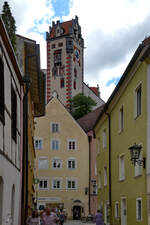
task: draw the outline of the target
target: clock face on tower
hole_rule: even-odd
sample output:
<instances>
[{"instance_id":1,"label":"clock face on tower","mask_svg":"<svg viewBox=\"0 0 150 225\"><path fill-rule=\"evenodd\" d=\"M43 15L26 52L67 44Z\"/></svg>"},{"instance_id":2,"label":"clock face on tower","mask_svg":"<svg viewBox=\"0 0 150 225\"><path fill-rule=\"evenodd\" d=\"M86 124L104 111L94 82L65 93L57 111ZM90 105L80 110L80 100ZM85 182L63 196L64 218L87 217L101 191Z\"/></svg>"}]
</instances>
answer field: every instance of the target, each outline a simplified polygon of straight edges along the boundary
<instances>
[{"instance_id":1,"label":"clock face on tower","mask_svg":"<svg viewBox=\"0 0 150 225\"><path fill-rule=\"evenodd\" d=\"M75 49L74 51L74 55L76 60L79 61L80 58L80 54L78 49Z\"/></svg>"}]
</instances>

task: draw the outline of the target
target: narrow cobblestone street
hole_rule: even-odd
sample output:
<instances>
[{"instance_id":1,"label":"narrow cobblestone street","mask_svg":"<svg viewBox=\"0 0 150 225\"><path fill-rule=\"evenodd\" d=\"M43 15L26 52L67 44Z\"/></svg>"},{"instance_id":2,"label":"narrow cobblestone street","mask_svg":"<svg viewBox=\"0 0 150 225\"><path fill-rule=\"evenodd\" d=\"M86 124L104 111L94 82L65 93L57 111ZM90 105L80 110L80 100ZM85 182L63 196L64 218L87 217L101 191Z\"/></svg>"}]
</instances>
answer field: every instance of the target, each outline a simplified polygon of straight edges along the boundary
<instances>
[{"instance_id":1,"label":"narrow cobblestone street","mask_svg":"<svg viewBox=\"0 0 150 225\"><path fill-rule=\"evenodd\" d=\"M95 223L91 222L87 222L85 223L79 220L69 220L65 222L64 225L95 225Z\"/></svg>"}]
</instances>

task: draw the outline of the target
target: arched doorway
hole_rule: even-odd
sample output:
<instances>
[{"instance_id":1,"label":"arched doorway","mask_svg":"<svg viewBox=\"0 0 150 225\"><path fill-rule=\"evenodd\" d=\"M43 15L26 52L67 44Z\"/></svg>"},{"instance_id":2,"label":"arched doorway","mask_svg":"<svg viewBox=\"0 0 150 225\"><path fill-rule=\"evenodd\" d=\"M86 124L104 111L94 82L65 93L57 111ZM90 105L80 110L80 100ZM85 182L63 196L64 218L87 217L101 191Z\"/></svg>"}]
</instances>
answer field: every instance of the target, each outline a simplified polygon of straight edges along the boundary
<instances>
[{"instance_id":1,"label":"arched doorway","mask_svg":"<svg viewBox=\"0 0 150 225\"><path fill-rule=\"evenodd\" d=\"M2 224L2 218L3 204L3 180L1 176L0 179L0 224Z\"/></svg>"},{"instance_id":2,"label":"arched doorway","mask_svg":"<svg viewBox=\"0 0 150 225\"><path fill-rule=\"evenodd\" d=\"M11 225L14 225L14 215L15 201L15 187L13 184L12 188L12 192L11 201Z\"/></svg>"},{"instance_id":3,"label":"arched doorway","mask_svg":"<svg viewBox=\"0 0 150 225\"><path fill-rule=\"evenodd\" d=\"M82 210L81 206L74 206L73 209L73 220L80 220L81 218L81 214Z\"/></svg>"}]
</instances>

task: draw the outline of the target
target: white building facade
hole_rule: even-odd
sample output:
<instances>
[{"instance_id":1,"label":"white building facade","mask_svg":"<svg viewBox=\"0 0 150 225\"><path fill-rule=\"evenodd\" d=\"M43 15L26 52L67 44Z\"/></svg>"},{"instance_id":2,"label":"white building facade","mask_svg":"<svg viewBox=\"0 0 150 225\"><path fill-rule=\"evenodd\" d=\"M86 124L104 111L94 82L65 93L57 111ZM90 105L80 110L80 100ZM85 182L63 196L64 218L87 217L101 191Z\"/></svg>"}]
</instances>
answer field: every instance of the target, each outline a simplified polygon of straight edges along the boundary
<instances>
[{"instance_id":1,"label":"white building facade","mask_svg":"<svg viewBox=\"0 0 150 225\"><path fill-rule=\"evenodd\" d=\"M5 224L18 225L20 220L21 186L21 171L22 133L22 116L21 118L22 110L22 100L23 92L21 84L21 75L16 59L13 49L4 26L3 22L0 17L0 224L5 225Z\"/></svg>"}]
</instances>

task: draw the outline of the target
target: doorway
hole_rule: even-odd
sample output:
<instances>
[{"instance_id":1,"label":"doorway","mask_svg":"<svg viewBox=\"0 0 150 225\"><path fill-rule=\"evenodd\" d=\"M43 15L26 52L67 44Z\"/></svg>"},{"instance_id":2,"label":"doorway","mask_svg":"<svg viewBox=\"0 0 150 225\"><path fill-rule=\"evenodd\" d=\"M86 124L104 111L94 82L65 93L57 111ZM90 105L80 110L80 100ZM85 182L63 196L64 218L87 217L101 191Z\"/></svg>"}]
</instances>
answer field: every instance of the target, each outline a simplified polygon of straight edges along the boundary
<instances>
[{"instance_id":1,"label":"doorway","mask_svg":"<svg viewBox=\"0 0 150 225\"><path fill-rule=\"evenodd\" d=\"M122 198L121 201L121 225L127 225L127 211L126 198Z\"/></svg>"},{"instance_id":2,"label":"doorway","mask_svg":"<svg viewBox=\"0 0 150 225\"><path fill-rule=\"evenodd\" d=\"M81 206L74 206L73 209L73 220L80 220L81 218Z\"/></svg>"}]
</instances>

